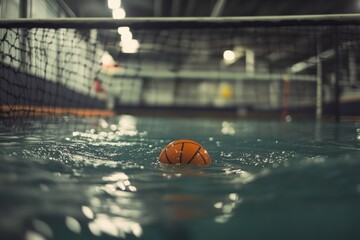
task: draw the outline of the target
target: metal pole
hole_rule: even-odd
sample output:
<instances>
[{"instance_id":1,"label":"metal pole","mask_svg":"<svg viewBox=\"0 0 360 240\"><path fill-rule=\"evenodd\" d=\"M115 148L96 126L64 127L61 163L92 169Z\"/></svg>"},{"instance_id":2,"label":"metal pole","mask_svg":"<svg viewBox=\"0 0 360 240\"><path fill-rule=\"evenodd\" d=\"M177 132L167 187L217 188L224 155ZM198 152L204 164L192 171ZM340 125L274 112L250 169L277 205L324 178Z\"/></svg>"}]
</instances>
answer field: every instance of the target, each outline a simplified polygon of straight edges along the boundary
<instances>
[{"instance_id":1,"label":"metal pole","mask_svg":"<svg viewBox=\"0 0 360 240\"><path fill-rule=\"evenodd\" d=\"M154 16L156 17L160 17L162 16L163 2L162 0L155 0L154 5Z\"/></svg>"},{"instance_id":2,"label":"metal pole","mask_svg":"<svg viewBox=\"0 0 360 240\"><path fill-rule=\"evenodd\" d=\"M356 55L355 51L349 51L348 56L348 62L349 62L348 66L349 80L350 84L354 84L355 85L357 78L357 76Z\"/></svg>"},{"instance_id":3,"label":"metal pole","mask_svg":"<svg viewBox=\"0 0 360 240\"><path fill-rule=\"evenodd\" d=\"M341 75L340 74L340 66L341 62L340 47L337 29L335 29L334 39L335 57L335 74L334 93L334 99L335 121L338 122L340 121L340 85L339 83Z\"/></svg>"},{"instance_id":4,"label":"metal pole","mask_svg":"<svg viewBox=\"0 0 360 240\"><path fill-rule=\"evenodd\" d=\"M66 28L87 29L92 28L113 29L122 26L128 26L134 29L142 29L146 28L151 29L174 28L188 27L193 29L198 28L236 28L261 26L265 27L270 26L321 26L325 25L338 26L342 26L350 24L356 25L360 25L360 14L348 14L344 15L334 14L333 15L287 16L244 17L185 17L129 18L122 19L104 18L84 18L40 19L0 19L0 28L9 28Z\"/></svg>"},{"instance_id":5,"label":"metal pole","mask_svg":"<svg viewBox=\"0 0 360 240\"><path fill-rule=\"evenodd\" d=\"M19 18L27 18L28 16L28 0L20 0L19 5Z\"/></svg>"},{"instance_id":6,"label":"metal pole","mask_svg":"<svg viewBox=\"0 0 360 240\"><path fill-rule=\"evenodd\" d=\"M317 62L316 67L317 65L316 72L317 74L316 77L316 118L317 120L321 120L322 116L322 106L323 100L322 102L323 97L322 94L323 90L322 79L322 63L320 55L321 53L321 36L318 36L317 39Z\"/></svg>"},{"instance_id":7,"label":"metal pole","mask_svg":"<svg viewBox=\"0 0 360 240\"><path fill-rule=\"evenodd\" d=\"M20 69L24 71L26 71L27 67L26 65L27 61L26 54L27 47L26 40L28 33L28 29L24 28L19 30L20 34L19 42L20 60L21 60L20 65ZM19 5L19 18L24 18L24 19L28 17L28 0L20 0Z\"/></svg>"}]
</instances>

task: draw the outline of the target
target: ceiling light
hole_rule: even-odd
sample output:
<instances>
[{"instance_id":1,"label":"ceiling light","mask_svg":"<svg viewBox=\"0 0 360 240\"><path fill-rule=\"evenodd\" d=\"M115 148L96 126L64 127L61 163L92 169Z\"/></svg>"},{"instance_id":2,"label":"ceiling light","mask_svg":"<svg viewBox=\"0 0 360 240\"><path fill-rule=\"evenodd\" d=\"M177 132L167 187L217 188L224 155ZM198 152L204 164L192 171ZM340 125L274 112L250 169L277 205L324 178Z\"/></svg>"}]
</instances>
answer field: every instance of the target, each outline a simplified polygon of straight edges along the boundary
<instances>
[{"instance_id":1,"label":"ceiling light","mask_svg":"<svg viewBox=\"0 0 360 240\"><path fill-rule=\"evenodd\" d=\"M117 9L113 9L112 12L112 17L115 19L121 19L125 18L126 14L124 9L123 8L119 8Z\"/></svg>"},{"instance_id":2,"label":"ceiling light","mask_svg":"<svg viewBox=\"0 0 360 240\"><path fill-rule=\"evenodd\" d=\"M116 9L120 8L121 4L121 0L108 0L108 7L111 9Z\"/></svg>"},{"instance_id":3,"label":"ceiling light","mask_svg":"<svg viewBox=\"0 0 360 240\"><path fill-rule=\"evenodd\" d=\"M125 26L121 27L118 27L118 32L120 35L125 34L128 32L130 32L130 28Z\"/></svg>"},{"instance_id":4,"label":"ceiling light","mask_svg":"<svg viewBox=\"0 0 360 240\"><path fill-rule=\"evenodd\" d=\"M235 52L231 50L226 50L225 52L224 50L223 57L225 61L234 61L236 56L235 57Z\"/></svg>"},{"instance_id":5,"label":"ceiling light","mask_svg":"<svg viewBox=\"0 0 360 240\"><path fill-rule=\"evenodd\" d=\"M135 39L131 39L126 41L121 41L120 44L123 53L135 53L137 52L139 47L140 47L139 41Z\"/></svg>"},{"instance_id":6,"label":"ceiling light","mask_svg":"<svg viewBox=\"0 0 360 240\"><path fill-rule=\"evenodd\" d=\"M131 31L126 31L128 32L123 32L121 35L121 41L128 41L132 39L133 37L133 33L132 35Z\"/></svg>"}]
</instances>

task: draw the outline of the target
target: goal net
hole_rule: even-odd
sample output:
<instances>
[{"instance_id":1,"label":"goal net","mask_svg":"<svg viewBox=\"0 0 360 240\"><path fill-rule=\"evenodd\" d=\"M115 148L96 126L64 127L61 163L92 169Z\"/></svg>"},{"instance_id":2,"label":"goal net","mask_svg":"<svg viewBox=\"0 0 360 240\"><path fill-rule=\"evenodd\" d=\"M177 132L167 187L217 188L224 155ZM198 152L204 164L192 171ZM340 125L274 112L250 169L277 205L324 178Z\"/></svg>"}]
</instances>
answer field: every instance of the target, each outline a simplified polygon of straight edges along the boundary
<instances>
[{"instance_id":1,"label":"goal net","mask_svg":"<svg viewBox=\"0 0 360 240\"><path fill-rule=\"evenodd\" d=\"M324 116L359 115L359 90L360 15L332 15L326 16L261 17L249 18L240 17L230 18L155 18L114 20L104 19L0 20L0 118L6 126L22 120L57 118L64 116L96 116L107 117L122 113L203 116L269 117L282 118L293 116Z\"/></svg>"}]
</instances>

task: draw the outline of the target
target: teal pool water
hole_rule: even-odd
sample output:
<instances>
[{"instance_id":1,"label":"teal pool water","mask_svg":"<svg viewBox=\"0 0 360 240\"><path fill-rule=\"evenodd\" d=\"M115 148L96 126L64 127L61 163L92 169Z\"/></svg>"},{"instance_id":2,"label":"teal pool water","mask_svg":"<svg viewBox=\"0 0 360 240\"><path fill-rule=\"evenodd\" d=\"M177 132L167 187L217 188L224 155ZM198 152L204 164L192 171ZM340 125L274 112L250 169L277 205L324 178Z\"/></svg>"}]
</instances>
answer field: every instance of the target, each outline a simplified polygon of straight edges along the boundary
<instances>
[{"instance_id":1,"label":"teal pool water","mask_svg":"<svg viewBox=\"0 0 360 240\"><path fill-rule=\"evenodd\" d=\"M360 239L360 124L353 122L340 123L324 122L297 122L185 119L120 116L110 119L67 119L65 124L41 124L34 122L21 132L9 131L2 127L0 137L0 239L22 239L31 240L54 239L251 239ZM212 157L214 163L208 167L184 166L163 166L156 160L162 148L169 142L183 138L191 139L203 145Z\"/></svg>"}]
</instances>

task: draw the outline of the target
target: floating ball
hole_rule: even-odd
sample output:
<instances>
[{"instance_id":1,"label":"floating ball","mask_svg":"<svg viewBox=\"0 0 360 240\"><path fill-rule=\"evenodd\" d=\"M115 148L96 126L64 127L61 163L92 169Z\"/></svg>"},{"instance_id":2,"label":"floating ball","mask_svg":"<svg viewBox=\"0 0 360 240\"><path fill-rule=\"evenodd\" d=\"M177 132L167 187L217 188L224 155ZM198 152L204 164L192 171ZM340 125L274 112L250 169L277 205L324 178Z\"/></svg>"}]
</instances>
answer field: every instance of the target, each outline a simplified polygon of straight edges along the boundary
<instances>
[{"instance_id":1,"label":"floating ball","mask_svg":"<svg viewBox=\"0 0 360 240\"><path fill-rule=\"evenodd\" d=\"M158 159L161 163L166 164L177 164L184 165L188 164L203 165L211 165L211 159L208 153L205 148L204 148L198 143L194 141L185 139L180 139L182 140L177 140L170 143L162 150L160 154Z\"/></svg>"}]
</instances>

